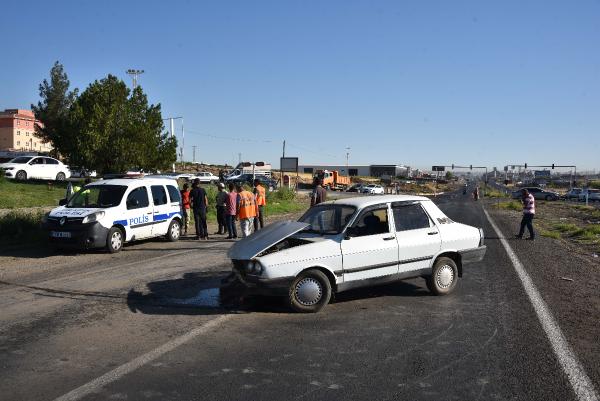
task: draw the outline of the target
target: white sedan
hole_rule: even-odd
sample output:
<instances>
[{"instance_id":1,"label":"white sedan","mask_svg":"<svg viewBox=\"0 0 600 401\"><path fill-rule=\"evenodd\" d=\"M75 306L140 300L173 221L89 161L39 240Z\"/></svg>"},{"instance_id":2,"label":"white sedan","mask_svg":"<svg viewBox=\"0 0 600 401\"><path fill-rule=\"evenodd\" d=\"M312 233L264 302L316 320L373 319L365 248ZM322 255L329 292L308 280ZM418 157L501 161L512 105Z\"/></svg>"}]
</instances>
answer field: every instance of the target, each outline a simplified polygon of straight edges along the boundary
<instances>
[{"instance_id":1,"label":"white sedan","mask_svg":"<svg viewBox=\"0 0 600 401\"><path fill-rule=\"evenodd\" d=\"M218 177L213 174L209 172L200 172L191 177L190 181L194 182L193 181L198 178L201 183L207 183L211 184L216 183L219 181L219 177Z\"/></svg>"},{"instance_id":2,"label":"white sedan","mask_svg":"<svg viewBox=\"0 0 600 401\"><path fill-rule=\"evenodd\" d=\"M437 295L448 294L455 288L459 277L462 277L464 265L482 260L486 251L482 229L451 221L429 198L404 195L387 195L382 197L358 197L326 202L311 208L296 222L290 221L274 223L235 243L227 253L233 263L233 273L228 280L230 284L240 283L249 294L284 295L292 309L299 312L316 312L328 304L332 294L359 287L380 284L413 277L424 277L430 291Z\"/></svg>"},{"instance_id":3,"label":"white sedan","mask_svg":"<svg viewBox=\"0 0 600 401\"><path fill-rule=\"evenodd\" d=\"M384 194L385 191L381 185L374 184L370 184L362 188L362 193L371 194Z\"/></svg>"},{"instance_id":4,"label":"white sedan","mask_svg":"<svg viewBox=\"0 0 600 401\"><path fill-rule=\"evenodd\" d=\"M0 164L0 168L4 169L6 178L22 181L29 179L43 179L63 181L71 176L70 168L58 160L50 157L40 156L22 156L13 159L6 163Z\"/></svg>"}]
</instances>

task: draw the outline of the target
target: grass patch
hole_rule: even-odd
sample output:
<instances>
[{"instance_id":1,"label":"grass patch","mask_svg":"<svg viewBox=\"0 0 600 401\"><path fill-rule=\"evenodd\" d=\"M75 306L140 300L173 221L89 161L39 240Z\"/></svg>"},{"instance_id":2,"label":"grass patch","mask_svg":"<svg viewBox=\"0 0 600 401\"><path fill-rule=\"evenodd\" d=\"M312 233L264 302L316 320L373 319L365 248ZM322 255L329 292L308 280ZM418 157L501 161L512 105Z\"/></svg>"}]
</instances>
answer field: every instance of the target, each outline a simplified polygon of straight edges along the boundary
<instances>
[{"instance_id":1,"label":"grass patch","mask_svg":"<svg viewBox=\"0 0 600 401\"><path fill-rule=\"evenodd\" d=\"M492 189L486 189L485 192L485 197L498 198L509 198L509 194L503 192L498 190Z\"/></svg>"},{"instance_id":2,"label":"grass patch","mask_svg":"<svg viewBox=\"0 0 600 401\"><path fill-rule=\"evenodd\" d=\"M41 211L27 212L22 212L12 211L0 217L0 243L4 244L37 243L44 241L47 237L46 233L42 230L41 221L45 213Z\"/></svg>"},{"instance_id":3,"label":"grass patch","mask_svg":"<svg viewBox=\"0 0 600 401\"><path fill-rule=\"evenodd\" d=\"M600 241L600 225L586 225L586 226L578 229L571 234L574 237L580 240L589 241Z\"/></svg>"},{"instance_id":4,"label":"grass patch","mask_svg":"<svg viewBox=\"0 0 600 401\"><path fill-rule=\"evenodd\" d=\"M562 238L561 237L560 233L553 231L540 230L540 235L546 237L556 239Z\"/></svg>"},{"instance_id":5,"label":"grass patch","mask_svg":"<svg viewBox=\"0 0 600 401\"><path fill-rule=\"evenodd\" d=\"M7 209L34 207L57 206L60 199L64 199L66 192L67 182L46 181L36 181L18 182L1 178L0 181L0 208Z\"/></svg>"},{"instance_id":6,"label":"grass patch","mask_svg":"<svg viewBox=\"0 0 600 401\"><path fill-rule=\"evenodd\" d=\"M576 225L571 223L558 223L553 225L553 229L563 233L571 234L578 230L580 228Z\"/></svg>"},{"instance_id":7,"label":"grass patch","mask_svg":"<svg viewBox=\"0 0 600 401\"><path fill-rule=\"evenodd\" d=\"M502 202L497 205L501 208L501 209L519 211L522 211L522 206L519 202L515 201L512 201L508 202Z\"/></svg>"}]
</instances>

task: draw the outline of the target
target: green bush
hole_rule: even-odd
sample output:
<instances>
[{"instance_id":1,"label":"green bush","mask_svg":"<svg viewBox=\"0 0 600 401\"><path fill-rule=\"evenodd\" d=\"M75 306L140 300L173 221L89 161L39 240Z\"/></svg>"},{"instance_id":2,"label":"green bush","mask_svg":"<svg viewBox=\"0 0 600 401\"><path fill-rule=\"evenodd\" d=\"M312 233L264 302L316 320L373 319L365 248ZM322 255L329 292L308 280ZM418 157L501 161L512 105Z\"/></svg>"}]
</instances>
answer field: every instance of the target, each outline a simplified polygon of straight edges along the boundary
<instances>
[{"instance_id":1,"label":"green bush","mask_svg":"<svg viewBox=\"0 0 600 401\"><path fill-rule=\"evenodd\" d=\"M27 242L39 242L44 240L47 237L41 227L41 221L45 213L41 211L29 212L21 212L11 211L0 218L0 242L12 244Z\"/></svg>"}]
</instances>

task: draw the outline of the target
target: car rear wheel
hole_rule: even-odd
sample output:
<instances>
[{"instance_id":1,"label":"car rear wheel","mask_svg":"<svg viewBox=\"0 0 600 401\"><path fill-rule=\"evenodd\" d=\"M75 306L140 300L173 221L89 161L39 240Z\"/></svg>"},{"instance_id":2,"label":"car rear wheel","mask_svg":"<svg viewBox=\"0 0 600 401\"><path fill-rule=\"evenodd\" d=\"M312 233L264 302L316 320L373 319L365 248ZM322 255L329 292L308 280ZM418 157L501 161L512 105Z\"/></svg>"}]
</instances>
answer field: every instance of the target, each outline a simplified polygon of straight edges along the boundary
<instances>
[{"instance_id":1,"label":"car rear wheel","mask_svg":"<svg viewBox=\"0 0 600 401\"><path fill-rule=\"evenodd\" d=\"M15 178L20 181L25 181L27 178L27 173L25 171L21 170L16 173Z\"/></svg>"},{"instance_id":2,"label":"car rear wheel","mask_svg":"<svg viewBox=\"0 0 600 401\"><path fill-rule=\"evenodd\" d=\"M174 242L178 240L180 236L181 228L179 221L174 219L171 222L168 229L167 238L169 241Z\"/></svg>"},{"instance_id":3,"label":"car rear wheel","mask_svg":"<svg viewBox=\"0 0 600 401\"><path fill-rule=\"evenodd\" d=\"M326 275L320 271L315 269L311 269L304 272L299 275L295 279L290 286L288 300L290 306L294 311L304 313L316 313L329 303L331 296L331 285Z\"/></svg>"},{"instance_id":4,"label":"car rear wheel","mask_svg":"<svg viewBox=\"0 0 600 401\"><path fill-rule=\"evenodd\" d=\"M110 253L116 253L121 251L123 244L124 240L124 236L122 230L117 227L113 227L108 231L107 242L107 248Z\"/></svg>"},{"instance_id":5,"label":"car rear wheel","mask_svg":"<svg viewBox=\"0 0 600 401\"><path fill-rule=\"evenodd\" d=\"M446 257L437 258L433 268L432 275L426 278L427 286L432 293L436 295L446 295L452 292L455 287L458 280L458 270L456 264L452 259Z\"/></svg>"},{"instance_id":6,"label":"car rear wheel","mask_svg":"<svg viewBox=\"0 0 600 401\"><path fill-rule=\"evenodd\" d=\"M56 177L56 181L64 181L66 178L65 174L61 172L59 173L58 173Z\"/></svg>"}]
</instances>

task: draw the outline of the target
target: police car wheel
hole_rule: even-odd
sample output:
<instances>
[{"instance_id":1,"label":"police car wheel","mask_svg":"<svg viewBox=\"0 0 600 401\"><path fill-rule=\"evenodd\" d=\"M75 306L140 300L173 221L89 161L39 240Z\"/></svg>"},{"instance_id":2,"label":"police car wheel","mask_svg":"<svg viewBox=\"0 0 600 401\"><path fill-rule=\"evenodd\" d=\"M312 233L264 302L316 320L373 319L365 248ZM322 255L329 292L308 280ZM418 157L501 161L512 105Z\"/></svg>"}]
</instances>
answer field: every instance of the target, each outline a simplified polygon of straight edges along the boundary
<instances>
[{"instance_id":1,"label":"police car wheel","mask_svg":"<svg viewBox=\"0 0 600 401\"><path fill-rule=\"evenodd\" d=\"M108 232L107 241L107 248L110 253L116 253L121 251L123 244L124 238L123 233L120 229L116 227L112 227Z\"/></svg>"},{"instance_id":2,"label":"police car wheel","mask_svg":"<svg viewBox=\"0 0 600 401\"><path fill-rule=\"evenodd\" d=\"M174 219L171 222L168 229L167 238L169 241L174 242L178 240L180 236L181 227L179 221Z\"/></svg>"}]
</instances>

